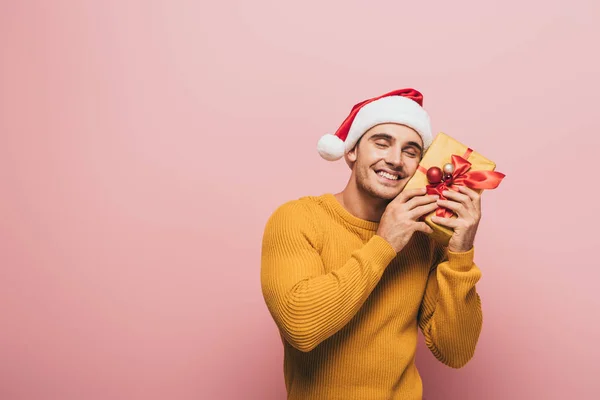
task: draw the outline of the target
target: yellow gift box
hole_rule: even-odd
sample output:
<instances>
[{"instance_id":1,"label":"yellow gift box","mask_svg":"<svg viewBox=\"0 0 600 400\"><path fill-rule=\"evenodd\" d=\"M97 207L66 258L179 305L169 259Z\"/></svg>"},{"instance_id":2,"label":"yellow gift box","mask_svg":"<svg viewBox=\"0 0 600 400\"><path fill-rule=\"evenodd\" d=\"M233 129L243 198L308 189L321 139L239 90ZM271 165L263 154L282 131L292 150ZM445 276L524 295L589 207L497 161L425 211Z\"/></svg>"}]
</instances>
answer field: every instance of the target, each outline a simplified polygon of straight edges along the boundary
<instances>
[{"instance_id":1,"label":"yellow gift box","mask_svg":"<svg viewBox=\"0 0 600 400\"><path fill-rule=\"evenodd\" d=\"M471 165L468 171L495 171L496 164L475 151L449 136L440 131L425 153L414 176L406 184L405 189L423 188L430 184L426 174L428 169L432 167L437 167L442 169L445 164L453 162L453 155L459 156L468 161ZM453 234L453 229L436 224L430 218L436 214L436 210L425 216L424 222L433 229L433 233L429 235L441 244L447 246ZM505 175L497 172L495 178L497 182L494 188ZM471 188L478 193L481 193L484 189ZM454 212L450 218L458 218Z\"/></svg>"}]
</instances>

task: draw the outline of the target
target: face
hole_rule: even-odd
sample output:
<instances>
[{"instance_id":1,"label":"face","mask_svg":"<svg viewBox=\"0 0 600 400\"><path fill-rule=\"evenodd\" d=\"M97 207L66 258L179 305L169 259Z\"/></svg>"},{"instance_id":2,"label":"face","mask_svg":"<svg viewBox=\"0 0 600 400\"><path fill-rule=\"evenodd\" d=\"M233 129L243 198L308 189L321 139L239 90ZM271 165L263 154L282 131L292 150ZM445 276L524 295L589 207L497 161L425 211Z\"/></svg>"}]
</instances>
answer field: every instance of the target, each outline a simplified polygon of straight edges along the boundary
<instances>
[{"instance_id":1,"label":"face","mask_svg":"<svg viewBox=\"0 0 600 400\"><path fill-rule=\"evenodd\" d=\"M414 130L406 126L392 123L376 125L365 133L354 148L346 154L346 160L352 169L352 177L356 180L357 189L376 198L387 200L392 200L401 192L410 178L415 174L422 156L423 141L420 135Z\"/></svg>"}]
</instances>

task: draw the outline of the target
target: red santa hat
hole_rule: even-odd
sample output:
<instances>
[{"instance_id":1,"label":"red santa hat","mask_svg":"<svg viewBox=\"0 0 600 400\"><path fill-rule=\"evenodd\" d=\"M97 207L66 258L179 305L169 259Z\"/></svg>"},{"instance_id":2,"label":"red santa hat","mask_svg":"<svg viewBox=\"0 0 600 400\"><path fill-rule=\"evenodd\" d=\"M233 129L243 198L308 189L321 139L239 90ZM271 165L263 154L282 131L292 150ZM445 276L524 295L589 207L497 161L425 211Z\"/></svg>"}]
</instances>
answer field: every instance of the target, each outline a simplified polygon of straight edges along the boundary
<instances>
[{"instance_id":1,"label":"red santa hat","mask_svg":"<svg viewBox=\"0 0 600 400\"><path fill-rule=\"evenodd\" d=\"M425 151L433 140L429 115L423 107L423 95L415 89L408 88L396 90L380 96L360 102L353 107L349 115L334 134L327 134L321 137L316 146L321 157L329 161L338 160L354 147L362 135L374 126L385 123L396 123L408 126L416 131L422 138Z\"/></svg>"}]
</instances>

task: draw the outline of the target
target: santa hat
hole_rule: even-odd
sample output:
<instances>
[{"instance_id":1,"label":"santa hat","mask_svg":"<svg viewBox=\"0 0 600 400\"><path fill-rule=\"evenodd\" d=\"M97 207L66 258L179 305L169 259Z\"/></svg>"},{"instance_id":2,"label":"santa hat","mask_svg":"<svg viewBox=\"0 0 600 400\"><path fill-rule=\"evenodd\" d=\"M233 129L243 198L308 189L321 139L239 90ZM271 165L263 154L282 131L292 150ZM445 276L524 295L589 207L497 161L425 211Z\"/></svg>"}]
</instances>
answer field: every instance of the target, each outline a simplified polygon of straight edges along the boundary
<instances>
[{"instance_id":1,"label":"santa hat","mask_svg":"<svg viewBox=\"0 0 600 400\"><path fill-rule=\"evenodd\" d=\"M423 97L421 92L408 88L396 90L380 96L360 102L353 107L349 115L334 134L327 134L321 137L316 146L321 157L329 161L334 161L339 159L354 147L362 135L374 126L385 123L396 123L408 126L416 131L423 138L424 150L428 148L433 139L429 115L423 107Z\"/></svg>"}]
</instances>

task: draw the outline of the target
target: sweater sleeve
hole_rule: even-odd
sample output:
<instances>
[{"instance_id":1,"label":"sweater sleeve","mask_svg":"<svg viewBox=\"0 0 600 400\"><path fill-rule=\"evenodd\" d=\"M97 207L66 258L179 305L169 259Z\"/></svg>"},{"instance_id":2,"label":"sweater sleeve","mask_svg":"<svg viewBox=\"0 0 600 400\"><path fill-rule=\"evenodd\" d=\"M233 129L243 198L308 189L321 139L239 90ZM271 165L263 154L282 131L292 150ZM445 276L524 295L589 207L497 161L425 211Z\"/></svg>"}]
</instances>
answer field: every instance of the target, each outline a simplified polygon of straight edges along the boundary
<instances>
[{"instance_id":1,"label":"sweater sleeve","mask_svg":"<svg viewBox=\"0 0 600 400\"><path fill-rule=\"evenodd\" d=\"M462 368L473 357L482 327L482 311L480 298L476 290L476 284L481 277L481 272L474 262L474 248L466 252L459 253L453 252L436 243L434 263L429 276L424 296L419 313L419 326L424 335L426 344L434 356L441 362L453 368Z\"/></svg>"},{"instance_id":2,"label":"sweater sleeve","mask_svg":"<svg viewBox=\"0 0 600 400\"><path fill-rule=\"evenodd\" d=\"M393 247L382 237L375 235L360 248L352 252L348 260L341 266L327 273L319 251L323 234L317 231L312 215L306 206L295 200L280 206L267 221L263 238L261 260L261 287L266 304L275 322L285 339L295 348L304 352L309 351L344 327L355 315L379 281L385 269L397 254Z\"/></svg>"}]
</instances>

